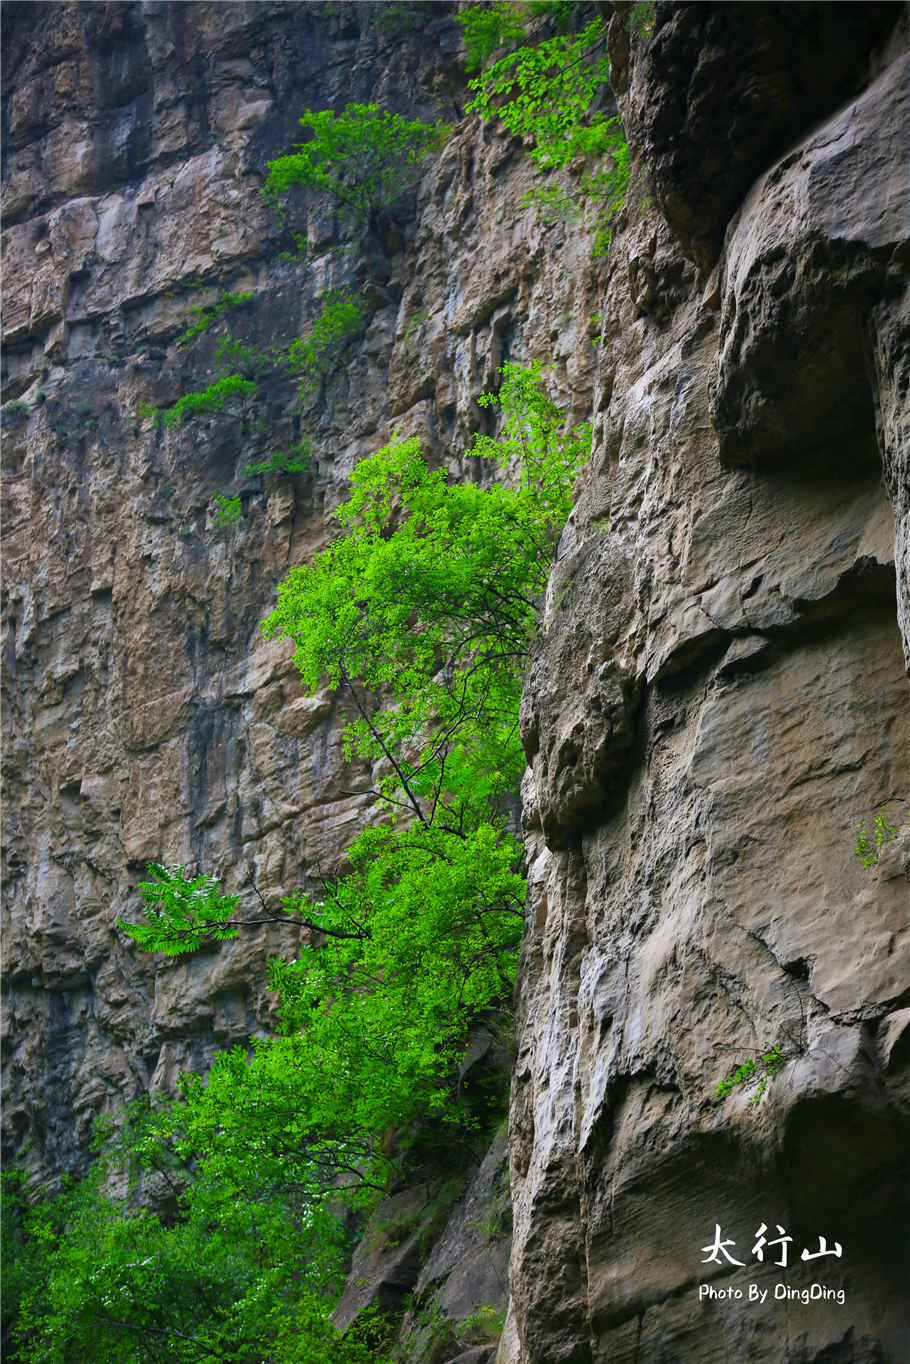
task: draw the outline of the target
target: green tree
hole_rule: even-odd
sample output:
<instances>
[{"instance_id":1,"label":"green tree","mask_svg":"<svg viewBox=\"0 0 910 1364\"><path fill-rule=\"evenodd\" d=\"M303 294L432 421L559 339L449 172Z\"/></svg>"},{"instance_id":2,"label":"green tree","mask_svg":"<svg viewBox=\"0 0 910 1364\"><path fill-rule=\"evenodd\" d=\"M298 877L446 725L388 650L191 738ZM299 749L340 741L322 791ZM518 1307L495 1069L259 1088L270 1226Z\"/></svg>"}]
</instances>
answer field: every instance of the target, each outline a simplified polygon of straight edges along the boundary
<instances>
[{"instance_id":1,"label":"green tree","mask_svg":"<svg viewBox=\"0 0 910 1364\"><path fill-rule=\"evenodd\" d=\"M570 24L578 7L574 0L494 0L491 4L466 8L454 16L462 28L467 55L467 70L483 68L496 50L525 42L542 22L551 21L559 28Z\"/></svg>"},{"instance_id":2,"label":"green tree","mask_svg":"<svg viewBox=\"0 0 910 1364\"><path fill-rule=\"evenodd\" d=\"M484 67L493 53L501 47L513 45L527 37L528 15L521 7L506 0L498 0L486 6L474 6L457 13L454 17L461 27L467 55L466 67L469 71Z\"/></svg>"},{"instance_id":3,"label":"green tree","mask_svg":"<svg viewBox=\"0 0 910 1364\"><path fill-rule=\"evenodd\" d=\"M421 160L429 152L440 148L445 125L405 119L373 104L350 104L340 113L307 110L299 121L311 134L311 139L299 144L293 153L270 162L263 193L277 205L292 187L299 186L327 194L342 218L358 228L377 226L379 212L416 181Z\"/></svg>"},{"instance_id":4,"label":"green tree","mask_svg":"<svg viewBox=\"0 0 910 1364\"><path fill-rule=\"evenodd\" d=\"M597 155L610 150L616 136L616 121L595 107L609 74L609 61L602 51L606 36L601 20L595 18L577 35L561 34L533 45L523 45L501 59L469 85L476 93L466 109L487 118L498 117L515 136L533 138L535 145L529 154L542 169L555 169L567 164L579 155Z\"/></svg>"},{"instance_id":5,"label":"green tree","mask_svg":"<svg viewBox=\"0 0 910 1364\"><path fill-rule=\"evenodd\" d=\"M249 1160L240 1180L202 1174L175 1202L175 1215L164 1218L104 1191L108 1162L100 1161L87 1179L34 1206L6 1183L3 1216L17 1216L17 1239L4 1244L4 1313L10 1289L18 1300L17 1359L30 1364L70 1364L74 1360L105 1364L197 1364L214 1359L251 1364L377 1364L382 1333L368 1318L343 1337L329 1320L343 1254L343 1233L337 1218L310 1206L302 1216L293 1185L256 1170Z\"/></svg>"},{"instance_id":6,"label":"green tree","mask_svg":"<svg viewBox=\"0 0 910 1364\"><path fill-rule=\"evenodd\" d=\"M302 923L311 933L294 960L273 962L270 982L282 995L280 1034L218 1056L207 1078L184 1076L179 1101L135 1106L121 1135L113 1134L89 1181L22 1217L14 1229L26 1252L19 1355L30 1364L63 1364L64 1359L193 1363L216 1358L260 1364L376 1364L389 1356L376 1320L340 1338L329 1320L351 1244L344 1213L371 1206L406 1171L424 1178L473 1156L479 1131L491 1115L482 1082L458 1083L458 1068L472 1021L494 1008L507 1013L523 919L524 872L507 811L524 763L516 732L521 679L558 530L571 505L571 478L589 450L589 429L564 430L564 418L540 390L541 370L507 367L502 393L503 438L478 442L477 454L505 462L516 487L456 485L422 461L416 441L395 442L355 469L350 500L337 515L342 534L312 565L289 574L267 629L294 639L299 667L310 691L327 680L347 690L356 714L346 737L350 749L387 767L375 789L379 818L349 850L350 872L273 907L251 892L223 894L214 878L153 865L141 888L147 923L120 925L146 950L185 952L267 920ZM126 1168L147 1192L157 1180L168 1210L160 1214L108 1193L107 1174Z\"/></svg>"},{"instance_id":7,"label":"green tree","mask_svg":"<svg viewBox=\"0 0 910 1364\"><path fill-rule=\"evenodd\" d=\"M559 33L543 41L521 43L469 83L475 95L466 108L486 119L498 119L516 136L534 141L529 154L543 175L560 170L581 156L588 162L576 189L549 184L531 188L523 203L536 205L542 219L581 222L587 205L601 218L593 254L605 254L609 247L611 222L624 204L630 180L628 143L620 120L599 107L609 73L609 62L604 50L607 35L601 20L595 17L578 33ZM477 64L502 43L515 43L522 29L520 6L500 4L488 9L469 9L458 16ZM562 6L545 6L557 23L569 23L570 17Z\"/></svg>"},{"instance_id":8,"label":"green tree","mask_svg":"<svg viewBox=\"0 0 910 1364\"><path fill-rule=\"evenodd\" d=\"M362 834L349 852L353 873L328 884L321 902L305 894L287 898L279 912L262 904L250 924L284 913L326 939L326 946L273 966L273 982L283 995L287 1035L258 1047L253 1068L240 1055L210 1076L207 1093L288 1072L284 1059L293 1052L297 1113L308 1113L308 1151L320 1144L321 1160L361 1165L377 1184L385 1179L382 1132L442 1108L450 1098L453 1063L473 1016L508 999L522 922L523 892L519 846L507 828L508 793L515 792L524 764L516 727L523 666L536 627L537 600L547 581L553 543L571 504L571 479L589 452L590 430L565 431L564 417L540 390L541 368L507 366L501 397L504 416L502 440L480 439L474 451L482 458L505 460L521 476L518 488L453 484L423 461L416 440L395 443L359 465L352 477L352 498L335 514L345 533L312 563L289 573L266 629L295 641L295 661L310 692L326 681L347 691L356 713L345 738L350 753L385 766L374 793L391 820ZM211 879L186 880L156 867L157 882L144 884L149 926L120 925L148 950L192 951L206 939L233 936L243 924L235 897L221 897Z\"/></svg>"}]
</instances>

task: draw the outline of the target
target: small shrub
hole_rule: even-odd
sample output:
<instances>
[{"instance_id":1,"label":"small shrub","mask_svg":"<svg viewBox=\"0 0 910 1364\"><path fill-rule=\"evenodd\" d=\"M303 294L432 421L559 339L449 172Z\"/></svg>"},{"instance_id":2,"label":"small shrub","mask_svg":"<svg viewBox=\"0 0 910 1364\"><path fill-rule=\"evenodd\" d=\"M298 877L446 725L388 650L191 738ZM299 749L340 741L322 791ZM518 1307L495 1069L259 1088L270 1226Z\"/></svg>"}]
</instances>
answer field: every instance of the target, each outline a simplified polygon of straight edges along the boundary
<instances>
[{"instance_id":1,"label":"small shrub","mask_svg":"<svg viewBox=\"0 0 910 1364\"><path fill-rule=\"evenodd\" d=\"M11 401L4 405L3 412L12 419L19 420L29 417L29 409L27 404L21 399Z\"/></svg>"},{"instance_id":2,"label":"small shrub","mask_svg":"<svg viewBox=\"0 0 910 1364\"><path fill-rule=\"evenodd\" d=\"M267 474L290 475L302 474L309 471L312 452L312 443L305 439L287 453L275 451L269 459L253 465L246 466L242 471L244 476L251 476Z\"/></svg>"},{"instance_id":3,"label":"small shrub","mask_svg":"<svg viewBox=\"0 0 910 1364\"><path fill-rule=\"evenodd\" d=\"M894 818L889 808L883 808L873 817L873 826L871 834L867 830L866 821L862 820L857 827L854 852L866 869L875 866L878 862L882 845L898 836L899 828L890 821Z\"/></svg>"},{"instance_id":4,"label":"small shrub","mask_svg":"<svg viewBox=\"0 0 910 1364\"><path fill-rule=\"evenodd\" d=\"M170 409L160 409L145 403L140 404L138 411L140 417L149 417L167 427L178 426L190 417L234 408L256 392L257 384L253 381L237 375L228 375L218 380L202 391L186 394Z\"/></svg>"},{"instance_id":5,"label":"small shrub","mask_svg":"<svg viewBox=\"0 0 910 1364\"><path fill-rule=\"evenodd\" d=\"M230 312L248 302L255 297L254 291L236 294L223 290L219 299L212 307L206 310L196 307L190 309L190 313L196 315L196 320L181 337L179 343L181 347L186 346L198 336L224 319Z\"/></svg>"},{"instance_id":6,"label":"small shrub","mask_svg":"<svg viewBox=\"0 0 910 1364\"><path fill-rule=\"evenodd\" d=\"M511 1205L506 1202L493 1208L481 1222L480 1228L486 1240L494 1240L501 1239L509 1235L512 1229L513 1215Z\"/></svg>"},{"instance_id":7,"label":"small shrub","mask_svg":"<svg viewBox=\"0 0 910 1364\"><path fill-rule=\"evenodd\" d=\"M242 517L242 506L240 497L226 494L216 494L215 500L219 507L213 518L214 524L236 524Z\"/></svg>"},{"instance_id":8,"label":"small shrub","mask_svg":"<svg viewBox=\"0 0 910 1364\"><path fill-rule=\"evenodd\" d=\"M363 325L363 311L360 301L346 292L338 291L324 294L322 312L314 319L312 332L308 338L295 340L281 356L281 362L291 373L299 375L304 381L303 388L305 393L311 391L321 376L331 373L336 367L343 350L351 338L359 332Z\"/></svg>"},{"instance_id":9,"label":"small shrub","mask_svg":"<svg viewBox=\"0 0 910 1364\"><path fill-rule=\"evenodd\" d=\"M628 16L627 27L629 32L636 32L643 41L648 41L653 31L656 17L656 6L653 0L641 0L634 4Z\"/></svg>"},{"instance_id":10,"label":"small shrub","mask_svg":"<svg viewBox=\"0 0 910 1364\"><path fill-rule=\"evenodd\" d=\"M420 329L425 325L428 320L429 315L424 312L419 312L412 315L408 322L403 338L403 342L406 348L410 346L415 340Z\"/></svg>"},{"instance_id":11,"label":"small shrub","mask_svg":"<svg viewBox=\"0 0 910 1364\"><path fill-rule=\"evenodd\" d=\"M511 46L525 38L527 25L525 17L517 6L505 0L499 0L486 7L473 7L464 10L454 16L461 27L466 51L466 70L471 71L485 67L489 59L498 48Z\"/></svg>"},{"instance_id":12,"label":"small shrub","mask_svg":"<svg viewBox=\"0 0 910 1364\"><path fill-rule=\"evenodd\" d=\"M762 1055L757 1059L751 1058L742 1064L730 1077L719 1084L715 1092L718 1098L725 1099L738 1085L750 1090L754 1085L757 1090L749 1102L752 1106L759 1102L771 1078L792 1056L783 1053L779 1047L773 1047L769 1052Z\"/></svg>"},{"instance_id":13,"label":"small shrub","mask_svg":"<svg viewBox=\"0 0 910 1364\"><path fill-rule=\"evenodd\" d=\"M383 35L391 37L412 31L421 21L433 16L434 4L419 6L410 1L403 3L399 0L391 0L391 3L384 3L379 6L379 12L376 19L376 26Z\"/></svg>"},{"instance_id":14,"label":"small shrub","mask_svg":"<svg viewBox=\"0 0 910 1364\"><path fill-rule=\"evenodd\" d=\"M456 1329L460 1340L470 1344L478 1344L498 1339L504 1327L505 1311L498 1311L490 1306L482 1306L478 1311L457 1325Z\"/></svg>"},{"instance_id":15,"label":"small shrub","mask_svg":"<svg viewBox=\"0 0 910 1364\"><path fill-rule=\"evenodd\" d=\"M408 1212L404 1212L386 1222L380 1224L375 1228L371 1246L375 1250L382 1248L390 1249L395 1248L410 1237L418 1227L420 1219L420 1210L413 1209Z\"/></svg>"}]
</instances>

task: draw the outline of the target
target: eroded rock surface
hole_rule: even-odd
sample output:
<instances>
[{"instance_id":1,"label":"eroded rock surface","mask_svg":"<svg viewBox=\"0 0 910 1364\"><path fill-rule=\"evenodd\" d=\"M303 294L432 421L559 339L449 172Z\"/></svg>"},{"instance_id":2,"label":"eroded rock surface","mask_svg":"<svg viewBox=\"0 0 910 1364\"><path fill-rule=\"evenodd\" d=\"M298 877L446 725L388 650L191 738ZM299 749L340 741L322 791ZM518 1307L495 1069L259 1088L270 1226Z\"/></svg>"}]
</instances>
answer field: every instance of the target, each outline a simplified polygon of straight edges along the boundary
<instances>
[{"instance_id":1,"label":"eroded rock surface","mask_svg":"<svg viewBox=\"0 0 910 1364\"><path fill-rule=\"evenodd\" d=\"M82 1163L91 1116L273 1025L264 962L295 943L278 929L176 964L144 961L113 925L138 911L137 881L149 859L182 860L276 898L336 863L368 814L370 773L343 760L343 696L304 697L286 647L259 632L282 574L323 545L352 466L400 429L460 476L477 476L462 451L488 418L475 402L505 359L542 358L595 426L593 458L559 547L522 710L530 900L517 994L519 1033L509 1133L514 1232L500 1364L903 1364L910 1355L906 1172L910 1142L910 473L906 8L897 4L659 4L649 43L625 3L606 6L615 91L634 145L636 178L602 278L582 237L521 207L532 173L516 142L462 114L458 32L445 6L400 31L384 30L368 5L4 5L4 394L25 408L4 418L4 1142L53 1172ZM237 481L245 514L234 531L213 525L213 494L295 432L288 389L270 386L260 411L268 436L219 418L164 434L136 419L139 402L172 403L208 372L215 343L185 353L175 344L192 306L211 304L222 286L254 293L236 323L261 344L303 334L322 290L356 281L370 304L369 324L340 377L312 406L317 458L307 477ZM444 148L357 259L336 256L325 206L300 200L283 228L258 194L265 162L292 142L301 109L372 98L455 125ZM505 1195L495 1148L425 1258L428 1194L401 1192L365 1238L343 1313L415 1290L459 1322L474 1291L498 1301L509 1234L490 1220ZM789 1058L758 1106L714 1091L739 1063L777 1045ZM856 824L887 803L901 832L868 870L853 855ZM761 1225L793 1236L786 1272L752 1252ZM767 1304L698 1298L706 1283L769 1290ZM846 1301L773 1300L776 1283L843 1291ZM718 1224L747 1268L704 1262ZM446 1357L487 1364L493 1347L454 1335ZM308 265L282 258L294 229L311 238ZM593 375L588 321L599 312L603 326ZM844 1254L804 1264L823 1236Z\"/></svg>"},{"instance_id":2,"label":"eroded rock surface","mask_svg":"<svg viewBox=\"0 0 910 1364\"><path fill-rule=\"evenodd\" d=\"M510 1119L515 1227L511 1270L512 1308L499 1359L511 1362L904 1360L910 1353L906 1168L910 1144L910 690L908 674L906 283L908 279L907 17L849 7L659 5L651 46L627 30L628 6L615 6L610 24L619 107L643 142L642 172L613 248L598 366L594 457L553 570L546 631L522 708L531 771L524 790L531 871L529 921L517 991L522 1021ZM760 62L814 17L839 52L812 108L769 97L789 76L785 62L739 144L737 90L757 87ZM738 1065L778 1045L789 1058L757 1106L742 1089L720 1102L714 1090ZM869 870L854 856L855 825L887 803L900 831ZM786 1270L754 1253L759 1228L780 1226L793 1238ZM776 1284L844 1290L845 1300L773 1299ZM856 19L878 29L881 46L859 73ZM719 1224L743 1267L705 1261ZM703 1284L743 1289L743 1300L699 1299ZM804 1263L823 1235L843 1253ZM740 64L739 46L752 31L767 34ZM764 1306L748 1302L748 1284L769 1292ZM831 115L805 138L815 108ZM733 152L730 175L711 158ZM649 205L654 189L671 226Z\"/></svg>"},{"instance_id":3,"label":"eroded rock surface","mask_svg":"<svg viewBox=\"0 0 910 1364\"><path fill-rule=\"evenodd\" d=\"M506 361L535 356L553 364L556 388L574 393L580 420L591 403L593 354L587 326L599 289L589 239L537 221L520 202L535 173L514 139L461 113L464 85L459 31L446 7L383 23L376 7L241 3L140 4L5 6L4 393L25 409L4 417L4 640L6 826L4 831L5 1141L50 1172L83 1163L91 1117L149 1086L172 1086L182 1068L204 1069L214 1052L273 1026L275 1001L266 989L268 957L295 950L292 929L262 931L187 961L148 961L115 927L139 914L138 882L151 859L200 867L239 891L250 877L271 901L332 870L368 816L370 773L343 759L343 696L304 697L286 642L267 643L260 630L282 576L325 544L351 468L398 432L419 435L429 456L461 475L479 476L462 452L488 419L476 403ZM187 351L176 345L194 307L209 307L224 286L254 297L232 315L236 334L264 346L305 334L322 290L356 284L368 304L368 327L306 415L317 436L312 473L285 481L239 476L240 470L297 440L290 385L272 381L247 425L217 415L165 432L136 416L141 401L164 405L210 381L216 336ZM325 203L300 195L281 224L259 193L266 161L292 144L302 110L368 100L455 125L443 149L358 255L338 251ZM213 496L231 483L245 510L235 529L215 525ZM298 230L313 243L306 263L284 258Z\"/></svg>"}]
</instances>

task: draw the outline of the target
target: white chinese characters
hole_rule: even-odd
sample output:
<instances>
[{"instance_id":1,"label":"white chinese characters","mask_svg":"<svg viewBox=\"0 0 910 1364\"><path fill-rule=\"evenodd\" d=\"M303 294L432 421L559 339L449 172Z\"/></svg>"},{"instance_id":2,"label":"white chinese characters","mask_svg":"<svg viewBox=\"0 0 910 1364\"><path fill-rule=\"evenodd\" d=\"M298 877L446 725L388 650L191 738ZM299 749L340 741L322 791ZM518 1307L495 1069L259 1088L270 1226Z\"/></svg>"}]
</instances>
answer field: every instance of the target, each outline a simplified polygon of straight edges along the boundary
<instances>
[{"instance_id":1,"label":"white chinese characters","mask_svg":"<svg viewBox=\"0 0 910 1364\"><path fill-rule=\"evenodd\" d=\"M773 1261L779 1268L786 1268L788 1260L788 1247L794 1238L787 1235L783 1226L777 1224L778 1237L768 1239L765 1234L769 1229L763 1222L755 1234L755 1243L751 1252L760 1262L764 1260L765 1248L780 1246L780 1259ZM716 1224L714 1242L701 1248L706 1255L702 1263L715 1263L722 1264L721 1255L729 1264L739 1267L745 1267L745 1263L734 1258L729 1252L728 1247L735 1247L735 1241L728 1239L724 1240L720 1224ZM842 1248L839 1242L834 1241L834 1248L829 1250L825 1237L819 1236L819 1251L813 1252L803 1248L801 1258L804 1262L827 1256L842 1257Z\"/></svg>"}]
</instances>

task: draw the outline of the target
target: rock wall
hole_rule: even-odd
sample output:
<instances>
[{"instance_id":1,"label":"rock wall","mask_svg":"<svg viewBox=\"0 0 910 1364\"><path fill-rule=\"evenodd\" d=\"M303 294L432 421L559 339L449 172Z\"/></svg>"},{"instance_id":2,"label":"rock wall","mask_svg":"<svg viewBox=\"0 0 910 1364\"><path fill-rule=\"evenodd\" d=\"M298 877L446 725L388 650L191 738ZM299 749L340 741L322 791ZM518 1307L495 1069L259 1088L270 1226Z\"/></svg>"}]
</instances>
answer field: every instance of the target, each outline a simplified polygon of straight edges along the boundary
<instances>
[{"instance_id":1,"label":"rock wall","mask_svg":"<svg viewBox=\"0 0 910 1364\"><path fill-rule=\"evenodd\" d=\"M591 406L594 354L587 328L600 288L588 240L538 223L519 203L533 172L516 141L461 115L465 78L451 6L422 6L397 19L373 4L194 3L4 5L4 397L25 410L4 412L4 666L6 822L4 829L4 1142L50 1173L84 1164L90 1119L147 1087L170 1086L183 1068L203 1069L214 1052L270 1027L276 1002L266 989L267 958L294 949L293 929L267 929L185 962L143 959L115 923L139 915L138 883L151 859L197 866L241 890L249 875L272 901L334 867L368 815L370 772L345 762L340 740L344 701L328 693L305 699L286 642L267 643L259 630L283 574L323 545L352 466L398 432L419 434L429 455L464 476L477 476L463 450L486 419L475 398L491 386L503 360L535 356L553 364L556 389L574 393L579 420ZM236 333L264 344L304 334L322 290L351 283L368 299L369 328L307 415L317 435L312 475L291 480L240 479L244 515L235 530L212 523L213 497L241 470L297 436L291 388L268 386L255 426L216 416L162 433L136 416L141 401L165 404L205 384L215 341L182 351L176 343L193 307L210 304L223 286L255 295L234 317ZM302 110L376 99L413 117L447 117L456 126L416 190L399 202L359 256L337 251L331 213L301 195L282 226L259 194L266 161L291 146ZM305 264L293 256L291 233L304 230L313 244Z\"/></svg>"},{"instance_id":2,"label":"rock wall","mask_svg":"<svg viewBox=\"0 0 910 1364\"><path fill-rule=\"evenodd\" d=\"M518 988L520 1039L508 1134L515 1227L501 1364L748 1361L902 1364L910 1354L906 1176L910 1130L910 693L910 562L907 13L901 4L660 4L648 35L625 4L605 5L615 94L635 151L632 193L605 267L591 261L589 240L520 207L532 170L515 141L462 115L465 77L450 6L412 6L403 19L372 5L197 3L4 4L4 394L26 410L4 414L4 1141L49 1173L82 1165L90 1117L271 1025L264 961L294 945L277 928L184 963L143 961L114 924L138 911L137 882L148 859L181 860L276 898L337 862L367 814L370 772L343 762L340 697L304 698L286 650L259 633L281 575L323 545L352 464L401 429L461 477L476 475L463 449L487 418L475 402L505 358L541 357L595 427L593 461L560 544L522 711L531 899ZM319 432L312 474L289 482L239 481L245 515L233 531L212 523L212 497L275 440L296 438L289 390L268 389L261 433L221 418L162 434L136 417L140 401L166 403L201 384L214 343L186 353L175 344L190 309L226 287L255 293L236 325L263 342L304 334L321 290L356 280L370 302L370 325L342 374L309 413ZM331 253L334 227L318 203L297 202L284 228L257 194L266 160L290 145L301 110L369 99L455 124L443 151L357 259ZM502 1152L494 1149L422 1273L421 1291L449 1292L467 1317L474 1261L502 1270L503 1235L481 1236L463 1208L499 1208ZM381 1264L381 1232L364 1240L362 1273L395 1294L418 1274L422 1207L409 1208L418 1230ZM757 1106L713 1091L738 1063L777 1044L790 1058ZM853 855L855 825L887 801L901 830L867 871ZM786 1272L753 1251L761 1225L793 1238ZM774 1300L774 1286L815 1282L845 1298ZM718 1224L743 1268L703 1261ZM294 229L313 241L307 264L285 258ZM699 1296L753 1283L766 1302ZM843 1254L804 1263L823 1237Z\"/></svg>"},{"instance_id":3,"label":"rock wall","mask_svg":"<svg viewBox=\"0 0 910 1364\"><path fill-rule=\"evenodd\" d=\"M614 236L595 391L595 443L589 478L560 543L541 641L522 706L532 903L517 990L524 1021L513 1087L510 1143L515 1230L511 1269L512 1313L501 1357L527 1364L663 1361L899 1361L910 1357L907 1167L910 1138L910 780L907 504L910 233L907 14L896 7L658 4L650 42L628 30L628 6L602 7L610 27L613 89L640 159L623 231ZM714 1089L737 1066L777 1045L788 1059L757 1105L740 1089L720 1103ZM887 802L901 831L870 870L854 856L855 826ZM760 1235L792 1237L785 1270ZM810 1294L814 1283L825 1298L774 1297L777 1286ZM739 1268L712 1250L717 1226ZM811 98L800 98L805 65L813 66Z\"/></svg>"}]
</instances>

